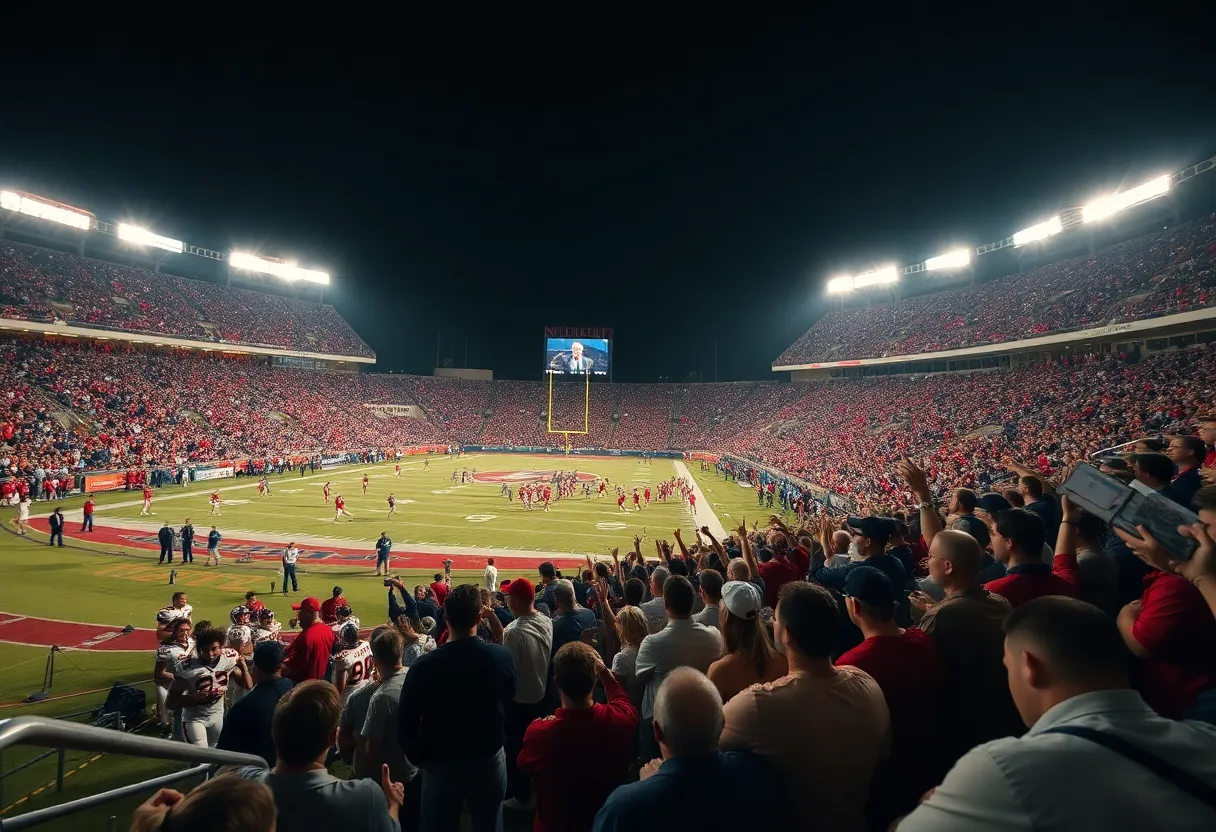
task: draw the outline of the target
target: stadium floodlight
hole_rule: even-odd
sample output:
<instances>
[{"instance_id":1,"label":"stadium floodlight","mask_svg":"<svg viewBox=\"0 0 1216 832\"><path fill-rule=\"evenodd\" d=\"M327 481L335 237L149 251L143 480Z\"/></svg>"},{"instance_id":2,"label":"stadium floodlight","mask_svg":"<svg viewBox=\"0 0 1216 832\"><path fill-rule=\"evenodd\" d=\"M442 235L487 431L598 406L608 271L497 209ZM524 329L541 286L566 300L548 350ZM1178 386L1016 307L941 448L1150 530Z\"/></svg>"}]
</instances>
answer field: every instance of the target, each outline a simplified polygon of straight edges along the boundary
<instances>
[{"instance_id":1,"label":"stadium floodlight","mask_svg":"<svg viewBox=\"0 0 1216 832\"><path fill-rule=\"evenodd\" d=\"M294 263L265 259L249 253L233 251L228 256L229 265L233 268L269 274L291 282L302 281L326 285L330 284L330 276L325 272L300 268Z\"/></svg>"},{"instance_id":2,"label":"stadium floodlight","mask_svg":"<svg viewBox=\"0 0 1216 832\"><path fill-rule=\"evenodd\" d=\"M1082 212L1083 222L1087 223L1102 220L1122 210L1166 194L1170 188L1170 176L1162 175L1134 188L1094 200L1083 207Z\"/></svg>"},{"instance_id":3,"label":"stadium floodlight","mask_svg":"<svg viewBox=\"0 0 1216 832\"><path fill-rule=\"evenodd\" d=\"M826 288L827 293L832 294L844 293L852 290L853 286L853 279L850 275L831 279L828 282Z\"/></svg>"},{"instance_id":4,"label":"stadium floodlight","mask_svg":"<svg viewBox=\"0 0 1216 832\"><path fill-rule=\"evenodd\" d=\"M925 261L924 267L926 271L967 267L971 263L971 249L958 249L930 259Z\"/></svg>"},{"instance_id":5,"label":"stadium floodlight","mask_svg":"<svg viewBox=\"0 0 1216 832\"><path fill-rule=\"evenodd\" d=\"M29 216L55 222L86 231L91 230L93 219L91 214L56 202L31 195L13 191L0 191L0 207Z\"/></svg>"},{"instance_id":6,"label":"stadium floodlight","mask_svg":"<svg viewBox=\"0 0 1216 832\"><path fill-rule=\"evenodd\" d=\"M1057 215L1048 220L1013 234L1013 242L1015 246L1021 246L1035 241L1042 240L1059 233L1063 230L1060 217Z\"/></svg>"},{"instance_id":7,"label":"stadium floodlight","mask_svg":"<svg viewBox=\"0 0 1216 832\"><path fill-rule=\"evenodd\" d=\"M854 289L862 288L867 286L896 283L899 279L899 269L895 266L889 266L873 271L853 276L852 283Z\"/></svg>"},{"instance_id":8,"label":"stadium floodlight","mask_svg":"<svg viewBox=\"0 0 1216 832\"><path fill-rule=\"evenodd\" d=\"M175 253L181 253L185 250L183 242L159 235L141 227L126 223L119 223L117 227L117 236L122 240L140 245L151 246Z\"/></svg>"}]
</instances>

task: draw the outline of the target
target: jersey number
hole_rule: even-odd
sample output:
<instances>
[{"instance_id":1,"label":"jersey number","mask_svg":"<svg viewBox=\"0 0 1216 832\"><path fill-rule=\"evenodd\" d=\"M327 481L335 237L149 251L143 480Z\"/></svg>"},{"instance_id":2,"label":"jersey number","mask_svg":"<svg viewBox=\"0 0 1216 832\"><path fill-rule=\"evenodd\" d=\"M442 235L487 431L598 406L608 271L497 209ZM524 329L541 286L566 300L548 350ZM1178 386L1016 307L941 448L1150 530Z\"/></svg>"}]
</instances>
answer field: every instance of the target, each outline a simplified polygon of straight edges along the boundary
<instances>
[{"instance_id":1,"label":"jersey number","mask_svg":"<svg viewBox=\"0 0 1216 832\"><path fill-rule=\"evenodd\" d=\"M350 669L351 684L357 684L371 677L373 666L373 659L369 657L361 662L356 662Z\"/></svg>"},{"instance_id":2,"label":"jersey number","mask_svg":"<svg viewBox=\"0 0 1216 832\"><path fill-rule=\"evenodd\" d=\"M219 671L209 676L204 678L200 684L199 691L200 694L207 694L213 691L220 693L225 692L229 675L227 671Z\"/></svg>"}]
</instances>

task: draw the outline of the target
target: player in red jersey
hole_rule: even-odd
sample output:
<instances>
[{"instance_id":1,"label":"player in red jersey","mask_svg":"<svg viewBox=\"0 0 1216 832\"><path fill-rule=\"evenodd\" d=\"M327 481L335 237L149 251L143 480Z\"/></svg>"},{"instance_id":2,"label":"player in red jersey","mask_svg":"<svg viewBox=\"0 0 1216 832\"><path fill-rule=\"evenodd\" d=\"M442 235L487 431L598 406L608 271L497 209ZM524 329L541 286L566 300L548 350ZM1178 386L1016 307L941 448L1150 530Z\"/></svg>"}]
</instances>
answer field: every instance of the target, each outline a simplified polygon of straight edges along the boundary
<instances>
[{"instance_id":1,"label":"player in red jersey","mask_svg":"<svg viewBox=\"0 0 1216 832\"><path fill-rule=\"evenodd\" d=\"M644 491L644 497L645 505L649 506L651 499L651 487L647 486Z\"/></svg>"},{"instance_id":2,"label":"player in red jersey","mask_svg":"<svg viewBox=\"0 0 1216 832\"><path fill-rule=\"evenodd\" d=\"M551 490L549 486L545 486L543 490L543 495L544 511L548 513L551 499Z\"/></svg>"},{"instance_id":3,"label":"player in red jersey","mask_svg":"<svg viewBox=\"0 0 1216 832\"><path fill-rule=\"evenodd\" d=\"M340 494L335 497L334 505L335 507L335 517L334 522L336 523L341 516L345 516L353 520L353 516L345 510L345 502Z\"/></svg>"},{"instance_id":4,"label":"player in red jersey","mask_svg":"<svg viewBox=\"0 0 1216 832\"><path fill-rule=\"evenodd\" d=\"M625 504L626 496L622 491L618 496L618 510L623 512L627 511L624 504Z\"/></svg>"},{"instance_id":5,"label":"player in red jersey","mask_svg":"<svg viewBox=\"0 0 1216 832\"><path fill-rule=\"evenodd\" d=\"M323 487L323 491L324 499L327 505L329 503L330 491L330 482L327 481Z\"/></svg>"},{"instance_id":6,"label":"player in red jersey","mask_svg":"<svg viewBox=\"0 0 1216 832\"><path fill-rule=\"evenodd\" d=\"M632 492L632 498L634 506L634 511L640 511L640 495L638 489L634 488Z\"/></svg>"},{"instance_id":7,"label":"player in red jersey","mask_svg":"<svg viewBox=\"0 0 1216 832\"><path fill-rule=\"evenodd\" d=\"M143 490L143 507L140 513L140 516L148 516L152 514L150 510L152 502L152 488L148 485L144 485Z\"/></svg>"},{"instance_id":8,"label":"player in red jersey","mask_svg":"<svg viewBox=\"0 0 1216 832\"><path fill-rule=\"evenodd\" d=\"M399 462L395 464L395 478L399 478L401 473L401 467Z\"/></svg>"},{"instance_id":9,"label":"player in red jersey","mask_svg":"<svg viewBox=\"0 0 1216 832\"><path fill-rule=\"evenodd\" d=\"M695 508L696 498L695 494L689 491L688 496L689 506L691 511L695 514Z\"/></svg>"},{"instance_id":10,"label":"player in red jersey","mask_svg":"<svg viewBox=\"0 0 1216 832\"><path fill-rule=\"evenodd\" d=\"M221 502L219 489L213 491L210 497L210 509L209 516L222 516L220 509Z\"/></svg>"},{"instance_id":11,"label":"player in red jersey","mask_svg":"<svg viewBox=\"0 0 1216 832\"><path fill-rule=\"evenodd\" d=\"M607 486L605 481L601 480L599 484L598 494L601 498L605 495Z\"/></svg>"},{"instance_id":12,"label":"player in red jersey","mask_svg":"<svg viewBox=\"0 0 1216 832\"><path fill-rule=\"evenodd\" d=\"M369 477L365 474L362 480L362 486L363 494L366 495L369 481Z\"/></svg>"}]
</instances>

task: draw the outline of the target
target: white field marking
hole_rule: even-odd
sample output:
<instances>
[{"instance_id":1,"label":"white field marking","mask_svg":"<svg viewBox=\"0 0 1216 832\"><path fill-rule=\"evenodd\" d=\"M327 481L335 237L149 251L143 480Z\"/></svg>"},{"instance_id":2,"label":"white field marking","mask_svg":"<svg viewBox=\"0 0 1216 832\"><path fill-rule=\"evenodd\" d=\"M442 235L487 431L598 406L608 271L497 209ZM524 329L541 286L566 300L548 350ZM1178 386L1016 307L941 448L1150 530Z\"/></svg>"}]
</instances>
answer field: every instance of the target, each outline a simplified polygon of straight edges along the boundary
<instances>
[{"instance_id":1,"label":"white field marking","mask_svg":"<svg viewBox=\"0 0 1216 832\"><path fill-rule=\"evenodd\" d=\"M608 531L615 531L627 528L627 523L619 522L597 522L594 526L598 529Z\"/></svg>"},{"instance_id":2,"label":"white field marking","mask_svg":"<svg viewBox=\"0 0 1216 832\"><path fill-rule=\"evenodd\" d=\"M155 495L155 501L175 500L193 497L206 497L210 494L205 485L202 490L183 490L179 493ZM136 506L142 506L142 499L128 501L96 506L95 512L99 512ZM253 481L237 485L218 485L210 490L232 491L256 488L257 482ZM327 475L319 473L300 477L291 476L293 481L306 482L313 480L324 480ZM82 518L82 509L65 510L65 516L76 521ZM204 483L226 483L230 480L209 480ZM374 470L374 466L361 468L356 471ZM283 483L290 475L285 475L278 482Z\"/></svg>"},{"instance_id":3,"label":"white field marking","mask_svg":"<svg viewBox=\"0 0 1216 832\"><path fill-rule=\"evenodd\" d=\"M720 521L709 505L697 481L681 460L673 460L677 476L686 478L692 485L692 491L697 499L697 506L694 512L694 521L697 527L706 526L720 540L727 538L726 532Z\"/></svg>"},{"instance_id":4,"label":"white field marking","mask_svg":"<svg viewBox=\"0 0 1216 832\"><path fill-rule=\"evenodd\" d=\"M247 504L253 501L247 499L224 499L221 504L224 506L235 505Z\"/></svg>"},{"instance_id":5,"label":"white field marking","mask_svg":"<svg viewBox=\"0 0 1216 832\"><path fill-rule=\"evenodd\" d=\"M433 490L430 493L438 495L451 494L454 489L439 489Z\"/></svg>"},{"instance_id":6,"label":"white field marking","mask_svg":"<svg viewBox=\"0 0 1216 832\"><path fill-rule=\"evenodd\" d=\"M496 518L498 515L486 514L474 514L466 517L465 519L470 522L480 523L487 522Z\"/></svg>"},{"instance_id":7,"label":"white field marking","mask_svg":"<svg viewBox=\"0 0 1216 832\"><path fill-rule=\"evenodd\" d=\"M302 493L305 489L280 489L280 493L289 494Z\"/></svg>"}]
</instances>

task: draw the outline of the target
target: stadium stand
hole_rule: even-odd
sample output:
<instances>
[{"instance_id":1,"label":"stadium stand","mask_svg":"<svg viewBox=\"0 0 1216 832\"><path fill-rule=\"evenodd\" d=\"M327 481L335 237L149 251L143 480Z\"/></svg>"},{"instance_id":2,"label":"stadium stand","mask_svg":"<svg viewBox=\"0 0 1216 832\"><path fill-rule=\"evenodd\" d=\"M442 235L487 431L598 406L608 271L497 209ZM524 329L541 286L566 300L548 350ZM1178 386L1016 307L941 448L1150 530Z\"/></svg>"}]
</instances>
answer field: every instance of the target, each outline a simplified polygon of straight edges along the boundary
<instances>
[{"instance_id":1,"label":"stadium stand","mask_svg":"<svg viewBox=\"0 0 1216 832\"><path fill-rule=\"evenodd\" d=\"M153 272L16 243L0 243L0 316L47 323L58 319L81 325L218 342L264 346L327 354L370 357L374 354L333 307Z\"/></svg>"},{"instance_id":2,"label":"stadium stand","mask_svg":"<svg viewBox=\"0 0 1216 832\"><path fill-rule=\"evenodd\" d=\"M1207 306L1216 295L1216 217L1209 218L1131 240L1095 254L1050 264L1027 273L1006 277L971 287L867 307L828 313L776 359L775 366L900 355L910 355L1018 340L1044 334L1167 315Z\"/></svg>"}]
</instances>

